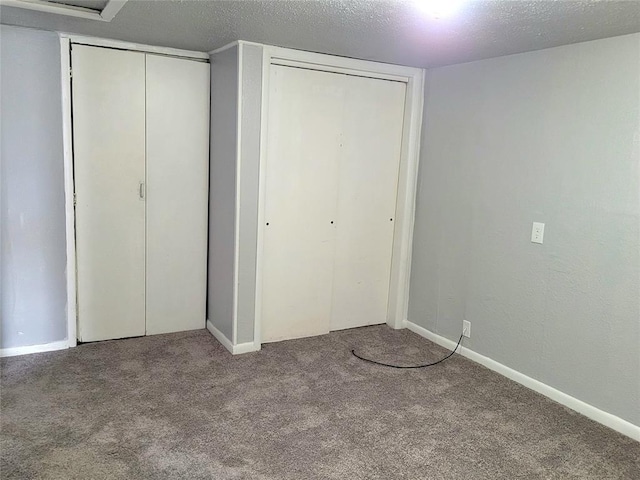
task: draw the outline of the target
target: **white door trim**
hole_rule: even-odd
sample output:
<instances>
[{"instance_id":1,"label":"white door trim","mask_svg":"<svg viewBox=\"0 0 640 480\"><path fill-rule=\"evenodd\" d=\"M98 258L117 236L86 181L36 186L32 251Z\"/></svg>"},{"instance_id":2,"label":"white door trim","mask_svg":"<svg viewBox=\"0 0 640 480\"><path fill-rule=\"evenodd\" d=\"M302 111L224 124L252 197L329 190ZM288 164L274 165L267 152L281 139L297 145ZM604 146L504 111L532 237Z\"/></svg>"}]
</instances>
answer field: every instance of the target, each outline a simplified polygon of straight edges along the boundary
<instances>
[{"instance_id":1,"label":"white door trim","mask_svg":"<svg viewBox=\"0 0 640 480\"><path fill-rule=\"evenodd\" d=\"M59 33L60 39L68 39L70 43L82 44L92 46L134 51L162 55L174 56L179 57L197 60L201 60L205 62L209 62L209 54L204 52L191 51L172 48L147 45L110 39L95 37L64 33Z\"/></svg>"},{"instance_id":2,"label":"white door trim","mask_svg":"<svg viewBox=\"0 0 640 480\"><path fill-rule=\"evenodd\" d=\"M242 167L242 110L243 106L242 97L243 71L243 45L237 42L229 47L238 46L237 67L236 132L235 198L234 223L234 248L233 271L233 295L232 318L232 345L236 346L237 342L239 283L240 249L240 208L242 181L241 175Z\"/></svg>"},{"instance_id":3,"label":"white door trim","mask_svg":"<svg viewBox=\"0 0 640 480\"><path fill-rule=\"evenodd\" d=\"M69 347L75 347L77 343L77 292L76 269L75 220L74 194L75 190L73 174L72 116L71 93L70 39L60 36L61 64L62 111L63 129L63 153L65 208L66 261L67 317L67 339Z\"/></svg>"},{"instance_id":4,"label":"white door trim","mask_svg":"<svg viewBox=\"0 0 640 480\"><path fill-rule=\"evenodd\" d=\"M262 341L261 332L265 210L265 197L267 154L269 91L269 78L272 63L324 71L397 81L407 82L407 93L405 101L405 116L400 167L396 220L387 322L390 327L397 329L403 328L403 322L407 315L412 241L413 236L415 205L424 91L424 71L420 69L347 58L270 46L263 46L261 129L259 172L259 196L257 241L254 343L260 345Z\"/></svg>"},{"instance_id":5,"label":"white door trim","mask_svg":"<svg viewBox=\"0 0 640 480\"><path fill-rule=\"evenodd\" d=\"M67 319L67 347L73 347L77 346L77 290L75 228L74 187L73 164L73 135L72 114L70 49L72 43L79 43L93 46L131 50L147 53L167 55L199 60L208 62L209 57L207 53L144 45L101 38L60 33L61 77L62 103L63 151L65 209L66 255ZM25 349L23 353L34 353Z\"/></svg>"}]
</instances>

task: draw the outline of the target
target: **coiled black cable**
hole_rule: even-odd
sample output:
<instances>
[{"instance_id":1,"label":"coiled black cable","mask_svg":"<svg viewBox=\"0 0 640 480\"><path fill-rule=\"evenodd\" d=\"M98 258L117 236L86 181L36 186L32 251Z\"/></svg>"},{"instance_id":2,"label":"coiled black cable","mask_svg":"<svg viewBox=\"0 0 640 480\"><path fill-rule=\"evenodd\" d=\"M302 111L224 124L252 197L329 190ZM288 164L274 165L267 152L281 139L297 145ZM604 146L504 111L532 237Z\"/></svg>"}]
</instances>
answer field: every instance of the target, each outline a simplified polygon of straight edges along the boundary
<instances>
[{"instance_id":1,"label":"coiled black cable","mask_svg":"<svg viewBox=\"0 0 640 480\"><path fill-rule=\"evenodd\" d=\"M462 334L459 339L454 350L450 352L447 356L435 362L426 364L407 366L389 364L366 358L359 355L353 350L351 351L354 356L359 359L377 365L400 369L412 369L430 367L441 363L451 357L457 350L460 345L463 338L464 334Z\"/></svg>"}]
</instances>

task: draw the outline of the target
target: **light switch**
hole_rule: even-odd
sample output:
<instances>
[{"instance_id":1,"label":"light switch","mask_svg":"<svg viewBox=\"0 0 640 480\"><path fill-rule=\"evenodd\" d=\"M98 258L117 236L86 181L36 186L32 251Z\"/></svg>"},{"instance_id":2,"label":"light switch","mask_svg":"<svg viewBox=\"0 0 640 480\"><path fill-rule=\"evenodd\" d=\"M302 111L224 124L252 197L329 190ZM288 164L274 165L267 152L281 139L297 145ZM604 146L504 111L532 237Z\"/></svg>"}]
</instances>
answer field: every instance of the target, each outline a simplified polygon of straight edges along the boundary
<instances>
[{"instance_id":1,"label":"light switch","mask_svg":"<svg viewBox=\"0 0 640 480\"><path fill-rule=\"evenodd\" d=\"M532 233L531 238L531 242L536 243L542 244L543 242L544 231L545 223L533 222Z\"/></svg>"}]
</instances>

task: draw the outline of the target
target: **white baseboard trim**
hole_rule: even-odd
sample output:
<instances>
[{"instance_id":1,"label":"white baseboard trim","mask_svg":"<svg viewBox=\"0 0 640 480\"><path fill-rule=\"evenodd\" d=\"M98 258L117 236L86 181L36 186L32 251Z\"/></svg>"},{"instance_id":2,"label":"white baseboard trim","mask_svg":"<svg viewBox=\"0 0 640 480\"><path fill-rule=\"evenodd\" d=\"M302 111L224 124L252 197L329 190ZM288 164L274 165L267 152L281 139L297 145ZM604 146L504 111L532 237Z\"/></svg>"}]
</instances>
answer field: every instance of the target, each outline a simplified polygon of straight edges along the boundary
<instances>
[{"instance_id":1,"label":"white baseboard trim","mask_svg":"<svg viewBox=\"0 0 640 480\"><path fill-rule=\"evenodd\" d=\"M253 352L261 350L261 345L254 342L249 342L233 345L231 341L219 330L214 326L210 320L207 320L206 325L207 330L231 353L235 355Z\"/></svg>"},{"instance_id":2,"label":"white baseboard trim","mask_svg":"<svg viewBox=\"0 0 640 480\"><path fill-rule=\"evenodd\" d=\"M261 345L253 342L246 342L240 344L234 345L233 350L233 355L254 352L261 350Z\"/></svg>"},{"instance_id":3,"label":"white baseboard trim","mask_svg":"<svg viewBox=\"0 0 640 480\"><path fill-rule=\"evenodd\" d=\"M230 352L233 353L233 345L231 341L219 330L213 325L211 321L207 319L206 326L207 330Z\"/></svg>"},{"instance_id":4,"label":"white baseboard trim","mask_svg":"<svg viewBox=\"0 0 640 480\"><path fill-rule=\"evenodd\" d=\"M461 347L458 352L465 357L490 369L563 405L599 423L640 442L640 427L571 396L487 357L465 347ZM451 350L456 346L456 342L445 338L409 321L405 320L406 327L413 332L439 345Z\"/></svg>"},{"instance_id":5,"label":"white baseboard trim","mask_svg":"<svg viewBox=\"0 0 640 480\"><path fill-rule=\"evenodd\" d=\"M0 357L8 357L17 356L36 353L40 353L61 350L70 348L72 346L68 340L63 340L45 344L4 348L0 349Z\"/></svg>"}]
</instances>

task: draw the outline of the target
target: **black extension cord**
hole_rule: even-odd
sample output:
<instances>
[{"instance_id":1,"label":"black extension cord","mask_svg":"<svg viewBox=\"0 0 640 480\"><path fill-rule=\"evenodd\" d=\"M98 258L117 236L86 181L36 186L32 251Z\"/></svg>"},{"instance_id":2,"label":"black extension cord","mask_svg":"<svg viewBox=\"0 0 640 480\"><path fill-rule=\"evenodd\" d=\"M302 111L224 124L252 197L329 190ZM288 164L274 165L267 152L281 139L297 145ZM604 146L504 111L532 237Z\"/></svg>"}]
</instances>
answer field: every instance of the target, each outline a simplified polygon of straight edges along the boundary
<instances>
[{"instance_id":1,"label":"black extension cord","mask_svg":"<svg viewBox=\"0 0 640 480\"><path fill-rule=\"evenodd\" d=\"M389 364L366 358L359 355L353 350L351 351L354 356L359 359L370 363L382 366L390 367L398 369L409 369L424 368L433 366L445 361L453 355L457 350L460 345L463 338L464 334L462 334L459 339L454 350L450 352L447 356L435 362L426 364L407 366Z\"/></svg>"}]
</instances>

